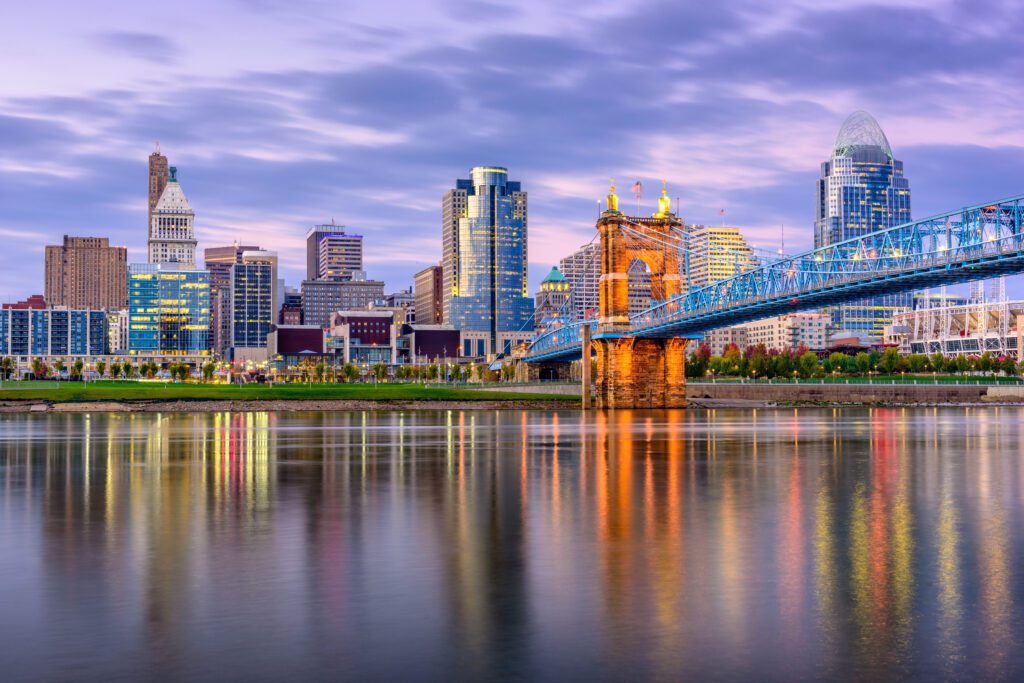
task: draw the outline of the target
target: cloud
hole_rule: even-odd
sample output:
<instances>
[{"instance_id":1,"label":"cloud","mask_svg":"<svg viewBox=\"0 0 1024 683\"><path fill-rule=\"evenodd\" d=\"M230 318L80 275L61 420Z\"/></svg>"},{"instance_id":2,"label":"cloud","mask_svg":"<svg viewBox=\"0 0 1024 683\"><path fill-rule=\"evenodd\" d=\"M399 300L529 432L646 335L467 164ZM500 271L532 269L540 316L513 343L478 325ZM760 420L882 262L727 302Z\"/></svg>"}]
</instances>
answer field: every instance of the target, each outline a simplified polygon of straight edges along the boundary
<instances>
[{"instance_id":1,"label":"cloud","mask_svg":"<svg viewBox=\"0 0 1024 683\"><path fill-rule=\"evenodd\" d=\"M174 63L180 57L180 51L176 44L165 36L153 33L133 32L109 32L97 35L97 43L103 48L120 54L156 64L163 64Z\"/></svg>"},{"instance_id":2,"label":"cloud","mask_svg":"<svg viewBox=\"0 0 1024 683\"><path fill-rule=\"evenodd\" d=\"M302 237L309 225L333 218L366 236L367 270L395 290L410 285L414 271L440 258L440 195L475 164L503 164L530 192L531 285L557 260L592 237L595 209L612 175L626 188L637 178L653 189L666 177L688 221L714 222L720 208L762 248L776 247L784 223L788 251L810 246L815 179L844 117L862 107L877 116L910 177L916 216L1019 191L1024 103L1021 17L1011 3L989 2L984 22L962 1L822 4L803 0L767 4L743 1L698 4L656 0L592 3L586 9L525 1L510 7L494 2L471 13L450 2L411 4L387 25L376 26L374 4L356 2L342 12L329 2L309 2L300 9L272 0L241 1L218 9L217 21L246 26L252 37L242 49L226 41L214 52L197 52L210 41L190 40L202 26L175 41L122 27L86 27L106 51L176 68L150 69L144 78L110 78L101 85L32 97L0 95L0 225L58 238L65 233L106 234L142 259L145 236L146 156L159 139L197 213L200 250L238 235L281 253L284 276L293 284L302 277ZM30 255L5 269L18 297L41 289L41 261ZM293 51L251 53L251 44L286 34Z\"/></svg>"}]
</instances>

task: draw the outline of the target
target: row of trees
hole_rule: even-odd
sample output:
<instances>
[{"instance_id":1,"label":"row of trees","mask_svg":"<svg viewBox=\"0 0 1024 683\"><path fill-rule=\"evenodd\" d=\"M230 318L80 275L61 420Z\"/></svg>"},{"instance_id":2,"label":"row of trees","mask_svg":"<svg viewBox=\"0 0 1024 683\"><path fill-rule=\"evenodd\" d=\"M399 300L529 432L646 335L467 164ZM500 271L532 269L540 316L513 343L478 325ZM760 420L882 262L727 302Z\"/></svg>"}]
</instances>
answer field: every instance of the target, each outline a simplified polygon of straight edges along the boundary
<instances>
[{"instance_id":1,"label":"row of trees","mask_svg":"<svg viewBox=\"0 0 1024 683\"><path fill-rule=\"evenodd\" d=\"M769 351L762 345L749 347L743 352L734 344L730 344L720 356L711 356L708 346L702 345L690 355L686 369L687 377L726 376L756 378L800 377L807 378L831 375L866 376L874 374L889 375L905 373L963 373L976 372L1011 375L1024 373L1024 364L1018 366L1012 359L996 357L987 352L977 356L959 356L947 357L940 353L930 355L916 354L901 356L895 348L887 348L881 353L874 351L854 354L833 353L822 360L805 348L799 348L795 351Z\"/></svg>"},{"instance_id":2,"label":"row of trees","mask_svg":"<svg viewBox=\"0 0 1024 683\"><path fill-rule=\"evenodd\" d=\"M297 369L297 377L303 382L344 382L349 383L370 379L381 382L391 379L408 382L425 381L449 381L458 382L481 381L497 381L500 377L506 379L512 378L515 369L511 366L504 366L500 374L484 365L474 364L434 363L423 365L400 365L389 376L389 365L381 363L375 364L365 373L359 365L349 363L338 368L323 362L300 364Z\"/></svg>"},{"instance_id":3,"label":"row of trees","mask_svg":"<svg viewBox=\"0 0 1024 683\"><path fill-rule=\"evenodd\" d=\"M90 368L101 377L108 377L113 379L154 378L163 370L167 371L172 379L185 381L191 374L191 367L183 362L170 363L165 367L155 362L144 362L134 365L129 361L109 363L100 359ZM65 369L70 380L80 380L87 368L83 360L78 359L69 365L58 359L49 364L38 358L33 358L30 365L33 377L39 379L64 376ZM0 379L9 379L15 374L16 364L13 358L5 357L0 360ZM217 365L211 361L202 366L201 371L204 380L209 381L213 379Z\"/></svg>"}]
</instances>

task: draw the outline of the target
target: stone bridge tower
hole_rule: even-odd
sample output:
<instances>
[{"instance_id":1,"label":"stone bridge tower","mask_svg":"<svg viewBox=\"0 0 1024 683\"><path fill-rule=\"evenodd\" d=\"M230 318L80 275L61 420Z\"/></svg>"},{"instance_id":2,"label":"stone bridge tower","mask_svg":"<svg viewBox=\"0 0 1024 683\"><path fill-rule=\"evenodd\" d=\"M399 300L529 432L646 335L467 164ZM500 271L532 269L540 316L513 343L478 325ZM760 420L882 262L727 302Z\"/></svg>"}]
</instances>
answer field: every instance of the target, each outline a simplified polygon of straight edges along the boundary
<instances>
[{"instance_id":1,"label":"stone bridge tower","mask_svg":"<svg viewBox=\"0 0 1024 683\"><path fill-rule=\"evenodd\" d=\"M597 408L663 408L682 407L686 405L685 351L688 340L684 338L641 338L630 335L628 269L633 260L641 260L650 270L652 299L665 300L681 293L681 254L683 223L671 211L671 203L664 186L658 202L659 211L650 218L626 217L618 208L618 199L612 184L607 210L602 213L597 223L601 247L600 296L598 330L592 343L597 353Z\"/></svg>"}]
</instances>

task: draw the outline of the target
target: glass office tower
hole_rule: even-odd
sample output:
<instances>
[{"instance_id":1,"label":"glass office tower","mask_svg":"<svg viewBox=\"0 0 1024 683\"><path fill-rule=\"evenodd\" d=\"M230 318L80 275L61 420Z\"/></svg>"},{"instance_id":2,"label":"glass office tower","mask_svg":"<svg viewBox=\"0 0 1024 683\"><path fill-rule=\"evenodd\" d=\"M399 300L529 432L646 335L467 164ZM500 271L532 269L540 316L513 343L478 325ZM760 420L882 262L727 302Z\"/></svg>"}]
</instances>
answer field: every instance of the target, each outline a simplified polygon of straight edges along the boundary
<instances>
[{"instance_id":1,"label":"glass office tower","mask_svg":"<svg viewBox=\"0 0 1024 683\"><path fill-rule=\"evenodd\" d=\"M208 271L182 268L177 264L133 264L129 266L129 354L145 356L204 356L210 354L210 276Z\"/></svg>"},{"instance_id":2,"label":"glass office tower","mask_svg":"<svg viewBox=\"0 0 1024 683\"><path fill-rule=\"evenodd\" d=\"M449 283L448 300L449 324L462 331L488 332L490 353L508 353L517 342L529 338L532 332L534 302L528 295L527 272L527 194L518 182L509 181L507 169L499 167L474 167L469 178L457 180L456 193L465 197L465 207L457 221L443 225L446 231L457 230L456 234L442 240L447 244L457 244L457 248L442 263L443 268L452 272L443 279Z\"/></svg>"},{"instance_id":3,"label":"glass office tower","mask_svg":"<svg viewBox=\"0 0 1024 683\"><path fill-rule=\"evenodd\" d=\"M868 112L858 111L850 115L841 127L829 160L823 163L821 176L817 183L817 213L815 225L815 247L819 248L908 222L911 218L909 183L903 174L903 162L894 159L888 140L876 120ZM880 341L885 326L890 324L895 313L910 310L912 303L912 293L906 293L873 298L829 308L834 333L851 333L873 341Z\"/></svg>"},{"instance_id":4,"label":"glass office tower","mask_svg":"<svg viewBox=\"0 0 1024 683\"><path fill-rule=\"evenodd\" d=\"M233 264L231 268L232 314L232 329L231 348L267 348L267 339L274 316L274 292L276 284L276 272L277 254L270 252L252 251L243 253L242 263Z\"/></svg>"}]
</instances>

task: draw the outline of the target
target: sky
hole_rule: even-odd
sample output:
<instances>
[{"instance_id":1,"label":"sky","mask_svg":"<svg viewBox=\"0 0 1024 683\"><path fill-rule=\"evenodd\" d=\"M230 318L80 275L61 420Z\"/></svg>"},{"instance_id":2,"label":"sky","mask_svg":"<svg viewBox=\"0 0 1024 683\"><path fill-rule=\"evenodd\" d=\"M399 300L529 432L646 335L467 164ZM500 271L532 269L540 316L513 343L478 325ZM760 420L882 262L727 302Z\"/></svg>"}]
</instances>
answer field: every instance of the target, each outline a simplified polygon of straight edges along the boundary
<instances>
[{"instance_id":1,"label":"sky","mask_svg":"<svg viewBox=\"0 0 1024 683\"><path fill-rule=\"evenodd\" d=\"M390 292L411 286L414 272L440 259L440 196L474 165L503 165L529 192L530 292L553 264L592 238L598 202L614 176L626 207L635 205L627 190L637 179L643 182L642 213L651 214L663 178L687 222L738 225L756 247L795 253L812 247L815 180L845 117L861 108L875 115L906 168L916 218L1024 192L1024 0L749 1L635 0L544 1L185 0L157 3L117 0L76 3L36 0L4 3L0 37L0 228L0 300L13 301L43 290L43 245L60 243L63 234L103 236L129 248L129 262L145 262L147 158L159 141L195 211L199 249L240 241L278 251L287 283L297 286L304 274L304 234L311 225L332 220L365 237L366 271ZM1014 277L1010 293L1024 296L1024 287Z\"/></svg>"}]
</instances>

